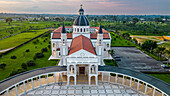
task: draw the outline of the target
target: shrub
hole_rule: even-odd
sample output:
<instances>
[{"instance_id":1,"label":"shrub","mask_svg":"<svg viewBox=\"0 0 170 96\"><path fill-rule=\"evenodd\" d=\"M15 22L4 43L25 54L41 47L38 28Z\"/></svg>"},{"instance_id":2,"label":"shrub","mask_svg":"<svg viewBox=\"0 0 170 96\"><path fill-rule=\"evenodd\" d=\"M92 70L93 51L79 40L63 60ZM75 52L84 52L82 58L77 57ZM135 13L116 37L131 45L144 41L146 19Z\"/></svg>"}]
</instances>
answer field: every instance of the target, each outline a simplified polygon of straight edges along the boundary
<instances>
[{"instance_id":1,"label":"shrub","mask_svg":"<svg viewBox=\"0 0 170 96\"><path fill-rule=\"evenodd\" d=\"M21 67L24 69L27 69L27 64L26 63L22 63Z\"/></svg>"},{"instance_id":2,"label":"shrub","mask_svg":"<svg viewBox=\"0 0 170 96\"><path fill-rule=\"evenodd\" d=\"M48 45L49 50L51 47L51 45Z\"/></svg>"},{"instance_id":3,"label":"shrub","mask_svg":"<svg viewBox=\"0 0 170 96\"><path fill-rule=\"evenodd\" d=\"M18 57L14 56L11 56L11 59L16 59Z\"/></svg>"},{"instance_id":4,"label":"shrub","mask_svg":"<svg viewBox=\"0 0 170 96\"><path fill-rule=\"evenodd\" d=\"M27 49L26 52L29 52L31 50Z\"/></svg>"},{"instance_id":5,"label":"shrub","mask_svg":"<svg viewBox=\"0 0 170 96\"><path fill-rule=\"evenodd\" d=\"M35 57L34 55L33 60L36 61L36 56Z\"/></svg>"},{"instance_id":6,"label":"shrub","mask_svg":"<svg viewBox=\"0 0 170 96\"><path fill-rule=\"evenodd\" d=\"M2 54L0 54L0 57L2 57Z\"/></svg>"},{"instance_id":7,"label":"shrub","mask_svg":"<svg viewBox=\"0 0 170 96\"><path fill-rule=\"evenodd\" d=\"M33 66L35 66L35 62L32 60L28 61L26 62L28 63L26 63L28 67Z\"/></svg>"},{"instance_id":8,"label":"shrub","mask_svg":"<svg viewBox=\"0 0 170 96\"><path fill-rule=\"evenodd\" d=\"M42 53L36 53L35 56L36 58L40 58L44 57L44 54Z\"/></svg>"},{"instance_id":9,"label":"shrub","mask_svg":"<svg viewBox=\"0 0 170 96\"><path fill-rule=\"evenodd\" d=\"M42 48L41 50L42 54L43 52L47 52L47 48L45 47L46 48Z\"/></svg>"},{"instance_id":10,"label":"shrub","mask_svg":"<svg viewBox=\"0 0 170 96\"><path fill-rule=\"evenodd\" d=\"M0 63L0 68L3 69L7 66L5 65L7 64L3 63L1 65Z\"/></svg>"}]
</instances>

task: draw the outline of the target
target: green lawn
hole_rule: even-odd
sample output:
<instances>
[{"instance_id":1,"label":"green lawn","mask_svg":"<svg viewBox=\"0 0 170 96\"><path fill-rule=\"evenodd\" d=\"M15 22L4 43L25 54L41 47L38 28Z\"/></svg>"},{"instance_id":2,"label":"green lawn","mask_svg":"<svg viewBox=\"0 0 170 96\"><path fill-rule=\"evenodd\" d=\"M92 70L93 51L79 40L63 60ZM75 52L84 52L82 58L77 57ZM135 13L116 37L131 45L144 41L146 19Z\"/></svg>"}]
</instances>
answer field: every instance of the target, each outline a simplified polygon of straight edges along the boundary
<instances>
[{"instance_id":1,"label":"green lawn","mask_svg":"<svg viewBox=\"0 0 170 96\"><path fill-rule=\"evenodd\" d=\"M117 66L117 62L112 59L113 60L108 59L104 59L104 63L109 66Z\"/></svg>"},{"instance_id":2,"label":"green lawn","mask_svg":"<svg viewBox=\"0 0 170 96\"><path fill-rule=\"evenodd\" d=\"M131 42L116 34L112 32L110 32L112 40L111 41L111 45L112 47L121 46L128 46L126 47L131 46L137 46L132 42Z\"/></svg>"},{"instance_id":3,"label":"green lawn","mask_svg":"<svg viewBox=\"0 0 170 96\"><path fill-rule=\"evenodd\" d=\"M0 45L3 45L1 46L0 46L0 50L6 49L10 48L15 47L31 39L49 30L45 29L41 29L43 30L31 30L27 32L18 34L19 35L12 36L8 38L0 40Z\"/></svg>"},{"instance_id":4,"label":"green lawn","mask_svg":"<svg viewBox=\"0 0 170 96\"><path fill-rule=\"evenodd\" d=\"M157 78L170 84L170 74L147 74L149 75Z\"/></svg>"},{"instance_id":5,"label":"green lawn","mask_svg":"<svg viewBox=\"0 0 170 96\"><path fill-rule=\"evenodd\" d=\"M38 40L39 38L39 43L35 44L33 44L33 41L28 43L21 47L16 49L13 51L5 55L4 55L0 58L0 62L2 62L6 63L7 66L6 66L4 70L2 69L0 69L0 80L2 80L8 77L9 77L9 76L11 72L16 70L21 69L21 64L24 63L25 63L30 60L33 60L33 58L35 54L35 53L40 52L41 52L41 49L46 47L48 46L50 41L50 37L45 37L43 38L39 37ZM58 64L58 60L54 61L49 61L48 58L49 58L51 54L51 50L52 49L48 48L48 52L44 52L45 57L41 58L37 58L36 62L35 60L36 65L32 67L28 67L28 70L31 70L44 67L52 66L56 66ZM11 59L11 55L12 57L14 55L18 58L14 59ZM31 51L29 52L25 52L26 49L28 49ZM46 42L43 41L47 38Z\"/></svg>"}]
</instances>

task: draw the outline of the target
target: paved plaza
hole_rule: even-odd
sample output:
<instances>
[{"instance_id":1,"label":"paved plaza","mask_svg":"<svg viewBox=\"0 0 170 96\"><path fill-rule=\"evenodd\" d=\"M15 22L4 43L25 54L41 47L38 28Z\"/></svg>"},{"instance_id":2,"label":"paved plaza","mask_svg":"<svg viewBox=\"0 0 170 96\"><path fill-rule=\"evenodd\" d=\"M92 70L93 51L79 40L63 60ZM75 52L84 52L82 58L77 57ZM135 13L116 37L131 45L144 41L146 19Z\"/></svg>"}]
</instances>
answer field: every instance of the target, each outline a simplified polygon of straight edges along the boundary
<instances>
[{"instance_id":1,"label":"paved plaza","mask_svg":"<svg viewBox=\"0 0 170 96\"><path fill-rule=\"evenodd\" d=\"M155 72L156 71L158 72L163 71L167 71L165 70L161 67L162 62L156 60L152 58L146 54L142 52L135 47L113 47L110 49L114 49L115 53L114 56L120 56L121 60L122 61L118 61L118 63L119 67L120 67L133 70L140 71L151 71Z\"/></svg>"},{"instance_id":2,"label":"paved plaza","mask_svg":"<svg viewBox=\"0 0 170 96\"><path fill-rule=\"evenodd\" d=\"M107 83L99 83L99 85L97 86L68 86L68 87L65 85L59 86L58 84L54 84L47 86L40 87L34 90L28 92L26 95L27 96L145 96L141 93L140 93L137 91L129 87L117 84ZM21 95L21 96L25 96L25 95Z\"/></svg>"}]
</instances>

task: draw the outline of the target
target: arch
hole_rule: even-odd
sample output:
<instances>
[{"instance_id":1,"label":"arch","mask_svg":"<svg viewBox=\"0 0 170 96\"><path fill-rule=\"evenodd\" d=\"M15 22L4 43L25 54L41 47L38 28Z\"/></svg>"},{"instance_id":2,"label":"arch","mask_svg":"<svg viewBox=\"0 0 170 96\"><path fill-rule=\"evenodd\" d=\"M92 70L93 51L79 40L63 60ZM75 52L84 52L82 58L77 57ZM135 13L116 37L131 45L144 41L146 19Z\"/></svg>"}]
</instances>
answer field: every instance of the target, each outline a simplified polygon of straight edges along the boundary
<instances>
[{"instance_id":1,"label":"arch","mask_svg":"<svg viewBox=\"0 0 170 96\"><path fill-rule=\"evenodd\" d=\"M96 83L96 77L95 76L91 76L90 82L91 80L91 85L95 85Z\"/></svg>"},{"instance_id":2,"label":"arch","mask_svg":"<svg viewBox=\"0 0 170 96\"><path fill-rule=\"evenodd\" d=\"M56 50L53 50L53 56L56 56Z\"/></svg>"},{"instance_id":3,"label":"arch","mask_svg":"<svg viewBox=\"0 0 170 96\"><path fill-rule=\"evenodd\" d=\"M75 74L75 70L74 65L69 65L69 74Z\"/></svg>"},{"instance_id":4,"label":"arch","mask_svg":"<svg viewBox=\"0 0 170 96\"><path fill-rule=\"evenodd\" d=\"M69 85L74 85L75 78L73 77L75 76L70 76L69 79Z\"/></svg>"},{"instance_id":5,"label":"arch","mask_svg":"<svg viewBox=\"0 0 170 96\"><path fill-rule=\"evenodd\" d=\"M55 42L54 44L53 42L53 48L57 47L56 46Z\"/></svg>"},{"instance_id":6,"label":"arch","mask_svg":"<svg viewBox=\"0 0 170 96\"><path fill-rule=\"evenodd\" d=\"M90 68L90 73L92 74L96 74L96 65L91 65Z\"/></svg>"}]
</instances>

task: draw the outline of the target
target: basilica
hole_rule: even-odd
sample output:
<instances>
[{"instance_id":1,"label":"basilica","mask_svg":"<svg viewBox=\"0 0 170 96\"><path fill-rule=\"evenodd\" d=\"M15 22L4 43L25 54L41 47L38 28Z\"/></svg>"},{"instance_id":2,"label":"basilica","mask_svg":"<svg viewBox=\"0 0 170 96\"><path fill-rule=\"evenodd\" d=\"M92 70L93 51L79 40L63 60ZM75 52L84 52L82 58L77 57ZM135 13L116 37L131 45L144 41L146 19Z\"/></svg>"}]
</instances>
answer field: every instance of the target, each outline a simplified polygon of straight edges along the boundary
<instances>
[{"instance_id":1,"label":"basilica","mask_svg":"<svg viewBox=\"0 0 170 96\"><path fill-rule=\"evenodd\" d=\"M79 10L79 14L75 20L74 21L73 26L64 26L64 22L62 26L63 27L60 27L55 30L51 33L51 46L52 54L49 59L50 60L60 59L58 66L67 66L67 85L69 85L70 77L74 77L74 85L78 84L76 83L77 80L79 76L87 76L88 80L87 79L89 86L91 83L91 77L95 77L96 86L98 82L98 65L104 66L105 65L103 61L105 59L112 59L112 58L109 53L111 42L111 37L109 32L102 28L101 23L99 27L90 27L90 24L87 17L84 15L84 11L82 7Z\"/></svg>"}]
</instances>

